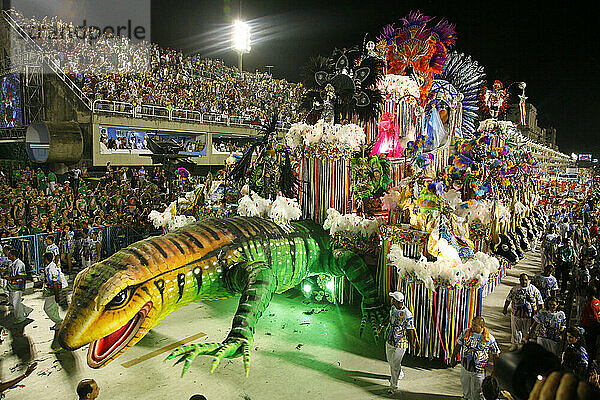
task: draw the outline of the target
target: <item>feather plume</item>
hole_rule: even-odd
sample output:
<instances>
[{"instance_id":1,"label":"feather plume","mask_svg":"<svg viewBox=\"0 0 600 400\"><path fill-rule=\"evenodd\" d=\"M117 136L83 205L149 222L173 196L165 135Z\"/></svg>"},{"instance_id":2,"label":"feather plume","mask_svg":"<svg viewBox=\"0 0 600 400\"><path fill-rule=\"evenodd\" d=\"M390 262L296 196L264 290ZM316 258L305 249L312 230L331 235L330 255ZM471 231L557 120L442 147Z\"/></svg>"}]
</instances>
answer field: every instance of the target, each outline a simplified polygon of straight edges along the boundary
<instances>
[{"instance_id":1,"label":"feather plume","mask_svg":"<svg viewBox=\"0 0 600 400\"><path fill-rule=\"evenodd\" d=\"M262 127L261 131L262 137L260 142L255 141L246 151L235 165L228 177L228 179L239 183L245 177L250 167L254 151L260 146L264 148L268 142L271 136L275 134L277 120L277 116L276 114L271 117L268 124Z\"/></svg>"},{"instance_id":2,"label":"feather plume","mask_svg":"<svg viewBox=\"0 0 600 400\"><path fill-rule=\"evenodd\" d=\"M301 72L301 76L304 86L306 90L319 90L320 86L315 79L315 74L318 72L323 71L329 74L333 72L333 64L331 59L325 57L319 56L314 57L310 57L307 62L304 66Z\"/></svg>"},{"instance_id":3,"label":"feather plume","mask_svg":"<svg viewBox=\"0 0 600 400\"><path fill-rule=\"evenodd\" d=\"M406 17L402 18L403 27L408 29L418 27L416 28L421 28L425 26L429 22L434 18L432 17L426 16L419 10L413 10L408 13Z\"/></svg>"},{"instance_id":4,"label":"feather plume","mask_svg":"<svg viewBox=\"0 0 600 400\"><path fill-rule=\"evenodd\" d=\"M397 34L397 30L394 25L395 24L389 24L385 26L384 26L379 34L376 38L377 41L380 41L385 40L388 44L393 42L393 41Z\"/></svg>"},{"instance_id":5,"label":"feather plume","mask_svg":"<svg viewBox=\"0 0 600 400\"><path fill-rule=\"evenodd\" d=\"M384 77L385 61L376 57L366 57L360 62L360 67L369 67L370 72L366 79L362 81L361 86L364 88L370 88L383 80Z\"/></svg>"},{"instance_id":6,"label":"feather plume","mask_svg":"<svg viewBox=\"0 0 600 400\"><path fill-rule=\"evenodd\" d=\"M462 106L463 112L463 134L470 136L476 131L477 123L480 119L479 96L486 83L486 75L483 67L476 61L472 60L471 56L456 52L452 52L448 54L446 65L444 71L437 77L441 80L447 81L459 91L463 96Z\"/></svg>"},{"instance_id":7,"label":"feather plume","mask_svg":"<svg viewBox=\"0 0 600 400\"><path fill-rule=\"evenodd\" d=\"M432 34L440 44L441 42L447 50L449 50L456 45L456 36L455 25L451 23L444 19L441 19L431 30Z\"/></svg>"}]
</instances>

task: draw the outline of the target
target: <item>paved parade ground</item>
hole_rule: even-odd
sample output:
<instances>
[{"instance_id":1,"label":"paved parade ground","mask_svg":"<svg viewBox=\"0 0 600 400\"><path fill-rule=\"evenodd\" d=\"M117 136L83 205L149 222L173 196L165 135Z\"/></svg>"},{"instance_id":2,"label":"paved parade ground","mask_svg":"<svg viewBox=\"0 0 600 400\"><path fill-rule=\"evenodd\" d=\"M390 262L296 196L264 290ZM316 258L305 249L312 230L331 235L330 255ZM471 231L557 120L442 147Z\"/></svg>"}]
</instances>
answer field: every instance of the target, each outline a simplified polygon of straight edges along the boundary
<instances>
[{"instance_id":1,"label":"paved parade ground","mask_svg":"<svg viewBox=\"0 0 600 400\"><path fill-rule=\"evenodd\" d=\"M24 386L6 392L6 399L74 399L77 383L83 378L94 378L100 387L99 399L152 399L187 400L192 394L204 394L208 400L225 399L379 399L392 397L406 399L460 399L459 366L453 369L444 367L441 363L408 356L404 358L405 377L399 384L402 393L392 396L387 394L389 371L384 352L384 343L375 344L370 330L363 338L358 337L360 319L358 307L325 305L316 303L307 304L299 292L291 291L275 296L257 326L249 376L245 379L242 358L223 361L212 375L208 372L213 358L200 355L185 376L181 379L181 365L162 361L178 343L198 343L220 341L227 335L239 298L192 304L172 314L152 330L136 345L103 369L95 370L86 365L87 346L74 352L50 352L57 340L52 340L51 321L44 315L41 291L25 295L24 304L34 308L29 325L13 326L11 317L2 317L3 334L0 349L0 379L5 381L23 372L28 362L38 361L38 368L30 377L20 383ZM502 351L507 351L510 330L508 317L501 314L503 302L510 288L517 283L519 272L537 273L539 266L539 254L530 252L505 278L492 294L485 298L483 313L489 329L499 342ZM0 315L6 315L6 306L1 306Z\"/></svg>"}]
</instances>

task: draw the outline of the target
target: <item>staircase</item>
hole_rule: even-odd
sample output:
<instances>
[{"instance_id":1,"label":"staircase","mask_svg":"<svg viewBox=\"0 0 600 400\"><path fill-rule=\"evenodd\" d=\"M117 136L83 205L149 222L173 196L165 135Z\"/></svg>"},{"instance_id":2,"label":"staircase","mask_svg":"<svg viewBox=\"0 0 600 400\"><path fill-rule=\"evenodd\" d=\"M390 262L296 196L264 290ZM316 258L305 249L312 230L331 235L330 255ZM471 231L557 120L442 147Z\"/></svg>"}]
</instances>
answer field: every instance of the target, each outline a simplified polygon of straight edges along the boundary
<instances>
[{"instance_id":1,"label":"staircase","mask_svg":"<svg viewBox=\"0 0 600 400\"><path fill-rule=\"evenodd\" d=\"M31 49L33 51L41 54L44 65L48 66L64 84L83 104L87 109L91 111L91 101L85 96L81 90L48 55L44 51L35 41L31 39L27 33L12 17L6 10L2 10L2 16L8 24Z\"/></svg>"}]
</instances>

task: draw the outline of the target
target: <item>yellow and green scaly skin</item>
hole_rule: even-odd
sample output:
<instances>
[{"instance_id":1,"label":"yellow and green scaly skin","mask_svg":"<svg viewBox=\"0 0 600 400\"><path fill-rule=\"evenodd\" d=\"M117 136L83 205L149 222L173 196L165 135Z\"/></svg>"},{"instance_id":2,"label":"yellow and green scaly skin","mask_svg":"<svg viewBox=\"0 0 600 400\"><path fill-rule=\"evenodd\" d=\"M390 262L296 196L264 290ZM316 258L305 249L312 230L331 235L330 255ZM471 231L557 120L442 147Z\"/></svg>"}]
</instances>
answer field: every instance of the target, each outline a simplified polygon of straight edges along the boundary
<instances>
[{"instance_id":1,"label":"yellow and green scaly skin","mask_svg":"<svg viewBox=\"0 0 600 400\"><path fill-rule=\"evenodd\" d=\"M363 297L361 332L368 318L375 328L387 317L382 304L378 301L376 284L364 261L351 251L334 250L330 235L313 221L291 222L291 229L285 229L269 220L253 217L235 217L224 219L211 219L191 224L162 236L149 238L135 243L79 273L75 280L71 304L59 332L59 340L65 349L75 349L91 343L87 364L95 368L104 366L138 342L150 329L175 310L192 302L242 295L227 338L221 343L195 344L184 346L170 354L168 360L179 356L184 363L183 374L189 368L194 358L201 354L215 356L211 372L216 368L222 358L243 357L247 376L249 368L250 352L256 323L269 304L274 293L281 293L297 285L310 275L325 273L334 276L346 276ZM114 332L125 329L126 325L140 327L121 348L108 353L105 359L97 360L91 355L97 343Z\"/></svg>"}]
</instances>

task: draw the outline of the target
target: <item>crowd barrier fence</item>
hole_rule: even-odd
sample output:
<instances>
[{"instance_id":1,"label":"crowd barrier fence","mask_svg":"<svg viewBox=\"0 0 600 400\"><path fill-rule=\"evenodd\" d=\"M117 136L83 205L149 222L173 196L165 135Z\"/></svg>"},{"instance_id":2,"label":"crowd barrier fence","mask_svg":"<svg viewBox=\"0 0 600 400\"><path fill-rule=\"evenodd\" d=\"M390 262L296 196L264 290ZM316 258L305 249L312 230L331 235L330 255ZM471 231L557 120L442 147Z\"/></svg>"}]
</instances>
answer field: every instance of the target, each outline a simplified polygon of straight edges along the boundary
<instances>
[{"instance_id":1,"label":"crowd barrier fence","mask_svg":"<svg viewBox=\"0 0 600 400\"><path fill-rule=\"evenodd\" d=\"M26 269L29 274L39 274L43 271L42 258L46 248L46 236L51 235L55 238L55 243L60 247L60 243L57 239L61 233L40 233L36 234L5 238L1 239L2 246L7 244L15 248L19 252L21 260L25 263ZM132 243L148 237L162 234L162 231L141 233L128 226L112 226L92 227L90 231L97 232L101 245L101 259L106 258ZM74 252L73 254L74 262L80 259ZM77 238L81 229L74 231Z\"/></svg>"}]
</instances>

